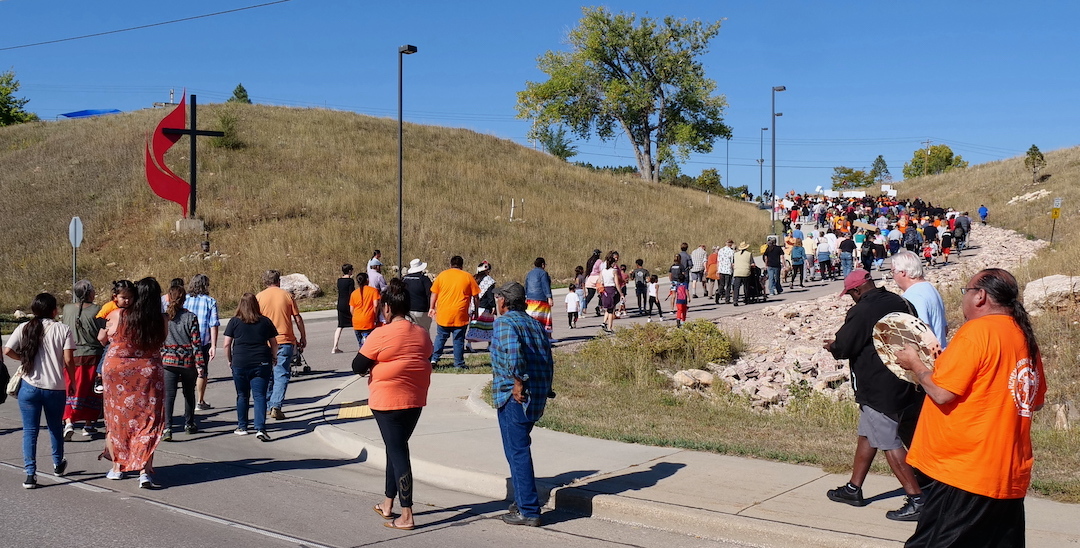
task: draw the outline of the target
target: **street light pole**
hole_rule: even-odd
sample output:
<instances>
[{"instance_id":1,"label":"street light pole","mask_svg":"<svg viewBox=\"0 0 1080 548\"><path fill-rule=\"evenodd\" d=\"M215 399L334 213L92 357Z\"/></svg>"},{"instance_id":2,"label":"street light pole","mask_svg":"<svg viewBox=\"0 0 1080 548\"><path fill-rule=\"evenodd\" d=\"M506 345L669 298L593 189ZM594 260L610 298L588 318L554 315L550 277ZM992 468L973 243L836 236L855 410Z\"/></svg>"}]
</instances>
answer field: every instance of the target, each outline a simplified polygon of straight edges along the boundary
<instances>
[{"instance_id":1,"label":"street light pole","mask_svg":"<svg viewBox=\"0 0 1080 548\"><path fill-rule=\"evenodd\" d=\"M763 165L764 161L763 156L763 132L770 129L767 127L763 127L759 133L759 158L756 160L759 164L759 197L764 204L764 200L762 196L763 192Z\"/></svg>"},{"instance_id":2,"label":"street light pole","mask_svg":"<svg viewBox=\"0 0 1080 548\"><path fill-rule=\"evenodd\" d=\"M397 262L399 278L404 276L405 272L403 260L403 91L403 56L417 52L417 48L412 45L404 45L399 47L398 88L398 169L398 252Z\"/></svg>"},{"instance_id":3,"label":"street light pole","mask_svg":"<svg viewBox=\"0 0 1080 548\"><path fill-rule=\"evenodd\" d=\"M776 225L776 207L777 203L776 194L776 133L775 129L776 125L776 118L783 113L777 113L775 107L775 96L776 92L782 92L786 90L786 86L774 86L772 89L772 115L771 120L772 124L771 141L771 163L771 191L772 205L770 214L771 222L771 233L777 234Z\"/></svg>"}]
</instances>

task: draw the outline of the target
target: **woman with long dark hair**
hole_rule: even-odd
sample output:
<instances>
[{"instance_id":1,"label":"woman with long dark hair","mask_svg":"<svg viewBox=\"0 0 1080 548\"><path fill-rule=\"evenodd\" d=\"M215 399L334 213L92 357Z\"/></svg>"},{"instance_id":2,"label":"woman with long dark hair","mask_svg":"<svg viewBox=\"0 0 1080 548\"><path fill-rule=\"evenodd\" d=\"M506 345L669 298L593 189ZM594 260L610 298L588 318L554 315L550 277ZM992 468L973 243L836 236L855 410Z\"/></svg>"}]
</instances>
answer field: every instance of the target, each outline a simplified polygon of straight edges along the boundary
<instances>
[{"instance_id":1,"label":"woman with long dark hair","mask_svg":"<svg viewBox=\"0 0 1080 548\"><path fill-rule=\"evenodd\" d=\"M352 328L352 313L349 304L350 297L355 288L355 283L353 279L354 265L347 263L342 265L341 270L342 274L337 280L337 290L338 296L337 303L338 323L335 331L331 353L341 353L342 351L339 346L341 335L344 329Z\"/></svg>"},{"instance_id":2,"label":"woman with long dark hair","mask_svg":"<svg viewBox=\"0 0 1080 548\"><path fill-rule=\"evenodd\" d=\"M64 367L71 367L74 361L75 341L69 326L55 321L57 313L57 300L49 292L36 295L31 307L33 319L17 326L5 345L4 355L20 362L23 374L17 394L23 425L23 454L26 477L22 485L27 489L36 488L36 449L42 411L44 411L52 445L53 473L59 477L65 474L67 463L64 457L63 420L65 397Z\"/></svg>"},{"instance_id":3,"label":"woman with long dark hair","mask_svg":"<svg viewBox=\"0 0 1080 548\"><path fill-rule=\"evenodd\" d=\"M163 434L163 441L172 441L173 414L178 383L182 386L184 402L184 429L187 434L194 434L199 431L195 419L197 369L205 367L204 355L199 349L201 345L199 322L194 313L184 308L186 297L184 284L170 286L168 293L168 304L166 308L167 324L167 337L162 350L162 359L164 367L166 427Z\"/></svg>"},{"instance_id":4,"label":"woman with long dark hair","mask_svg":"<svg viewBox=\"0 0 1080 548\"><path fill-rule=\"evenodd\" d=\"M604 260L599 283L604 288L600 299L601 305L605 312L603 330L608 333L614 333L613 328L615 317L615 310L620 300L621 294L621 289L625 284L625 280L618 266L619 256L618 251L611 251Z\"/></svg>"},{"instance_id":5,"label":"woman with long dark hair","mask_svg":"<svg viewBox=\"0 0 1080 548\"><path fill-rule=\"evenodd\" d=\"M496 283L491 273L492 266L486 259L478 265L476 273L474 277L480 289L480 295L475 312L475 319L471 320L466 333L466 351L474 351L470 343L477 342L483 342L490 343L492 326L495 319L494 288Z\"/></svg>"},{"instance_id":6,"label":"woman with long dark hair","mask_svg":"<svg viewBox=\"0 0 1080 548\"><path fill-rule=\"evenodd\" d=\"M383 439L387 458L386 466L385 499L373 508L385 521L384 526L395 529L410 530L415 527L412 510L413 484L408 442L425 405L431 376L431 364L428 360L434 348L426 330L410 321L408 293L401 279L393 278L383 293L381 301L382 312L387 322L372 333L353 361L353 371L360 375L369 374L369 406L378 425ZM395 497L400 498L401 516L396 518L392 512Z\"/></svg>"},{"instance_id":7,"label":"woman with long dark hair","mask_svg":"<svg viewBox=\"0 0 1080 548\"><path fill-rule=\"evenodd\" d=\"M367 337L376 327L379 317L379 291L369 284L369 274L361 272L356 277L357 285L348 302L352 312L352 326L359 346L363 345Z\"/></svg>"},{"instance_id":8,"label":"woman with long dark hair","mask_svg":"<svg viewBox=\"0 0 1080 548\"><path fill-rule=\"evenodd\" d=\"M104 349L97 337L99 328L94 318L101 307L93 303L96 293L91 281L83 279L75 283L73 287L76 302L63 306L63 321L70 329L76 342L76 347L72 365L65 368L65 379L67 398L64 413L64 441L70 441L75 431L75 423L84 422L83 436L91 436L98 432L93 425L102 415L102 396L94 391L94 382L97 375L97 367Z\"/></svg>"},{"instance_id":9,"label":"woman with long dark hair","mask_svg":"<svg viewBox=\"0 0 1080 548\"><path fill-rule=\"evenodd\" d=\"M131 301L130 307L114 310L107 317L107 325L102 334L109 347L103 363L103 372L105 419L107 430L105 457L111 459L113 464L106 477L113 480L123 479L126 472L139 470L139 487L152 490L159 486L153 482L153 455L165 429L164 404L165 387L161 348L166 339L166 317L161 311L161 288L155 278L147 277L134 283L134 295L122 295ZM120 294L131 293L130 289L122 289Z\"/></svg>"},{"instance_id":10,"label":"woman with long dark hair","mask_svg":"<svg viewBox=\"0 0 1080 548\"><path fill-rule=\"evenodd\" d=\"M278 334L271 320L262 314L258 300L254 294L246 293L241 297L235 316L229 321L225 331L224 345L227 360L230 364L237 395L236 401L237 427L234 433L238 435L247 435L249 400L254 397L254 425L258 440L266 442L272 441L265 429L267 387L272 377L272 369L278 349L276 338Z\"/></svg>"}]
</instances>

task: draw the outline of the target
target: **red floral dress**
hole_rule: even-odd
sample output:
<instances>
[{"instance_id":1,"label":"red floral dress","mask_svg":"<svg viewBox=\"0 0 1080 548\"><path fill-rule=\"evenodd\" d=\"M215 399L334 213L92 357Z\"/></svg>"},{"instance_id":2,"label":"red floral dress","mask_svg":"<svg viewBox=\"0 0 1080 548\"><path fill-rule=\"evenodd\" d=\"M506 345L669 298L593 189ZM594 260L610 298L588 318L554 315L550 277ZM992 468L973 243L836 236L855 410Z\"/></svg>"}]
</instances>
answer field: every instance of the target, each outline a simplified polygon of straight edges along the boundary
<instances>
[{"instance_id":1,"label":"red floral dress","mask_svg":"<svg viewBox=\"0 0 1080 548\"><path fill-rule=\"evenodd\" d=\"M113 449L112 460L120 465L122 471L138 471L144 469L160 441L165 426L164 413L164 373L160 351L142 351L131 345L124 332L122 327L112 336L103 364L104 406L107 435Z\"/></svg>"}]
</instances>

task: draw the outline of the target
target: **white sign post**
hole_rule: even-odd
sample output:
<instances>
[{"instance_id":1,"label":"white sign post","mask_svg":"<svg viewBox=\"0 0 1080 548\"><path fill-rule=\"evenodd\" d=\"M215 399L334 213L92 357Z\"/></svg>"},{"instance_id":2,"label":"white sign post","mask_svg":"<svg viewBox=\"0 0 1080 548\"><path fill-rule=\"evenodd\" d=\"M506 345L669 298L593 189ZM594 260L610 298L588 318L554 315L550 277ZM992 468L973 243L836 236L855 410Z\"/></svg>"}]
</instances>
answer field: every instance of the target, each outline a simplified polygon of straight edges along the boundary
<instances>
[{"instance_id":1,"label":"white sign post","mask_svg":"<svg viewBox=\"0 0 1080 548\"><path fill-rule=\"evenodd\" d=\"M77 250L81 245L83 238L83 224L80 217L73 217L69 225L69 240L72 246L73 251L72 268L72 294L73 302L75 302L74 286L77 280Z\"/></svg>"}]
</instances>

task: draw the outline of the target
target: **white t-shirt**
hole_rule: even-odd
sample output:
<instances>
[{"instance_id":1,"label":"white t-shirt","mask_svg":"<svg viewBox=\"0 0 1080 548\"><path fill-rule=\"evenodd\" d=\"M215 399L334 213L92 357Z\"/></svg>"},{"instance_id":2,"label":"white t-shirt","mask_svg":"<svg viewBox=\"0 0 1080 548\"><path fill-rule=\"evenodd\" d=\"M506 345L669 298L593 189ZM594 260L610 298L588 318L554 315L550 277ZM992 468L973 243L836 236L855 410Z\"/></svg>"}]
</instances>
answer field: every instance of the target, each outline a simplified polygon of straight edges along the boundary
<instances>
[{"instance_id":1,"label":"white t-shirt","mask_svg":"<svg viewBox=\"0 0 1080 548\"><path fill-rule=\"evenodd\" d=\"M616 268L606 268L601 271L601 275L602 285L605 287L613 287L617 286L616 279Z\"/></svg>"},{"instance_id":2,"label":"white t-shirt","mask_svg":"<svg viewBox=\"0 0 1080 548\"><path fill-rule=\"evenodd\" d=\"M566 308L568 313L576 312L580 312L580 301L578 295L574 292L568 292L565 298Z\"/></svg>"},{"instance_id":3,"label":"white t-shirt","mask_svg":"<svg viewBox=\"0 0 1080 548\"><path fill-rule=\"evenodd\" d=\"M44 329L44 334L41 345L33 361L33 370L30 374L23 377L26 382L38 388L48 390L65 390L63 350L75 350L76 344L72 333L68 325L49 319L43 319ZM21 343L26 322L16 327L4 347L13 349Z\"/></svg>"},{"instance_id":4,"label":"white t-shirt","mask_svg":"<svg viewBox=\"0 0 1080 548\"><path fill-rule=\"evenodd\" d=\"M657 289L658 283L651 283L651 282L647 285L648 291L648 296L651 297L657 297Z\"/></svg>"}]
</instances>

